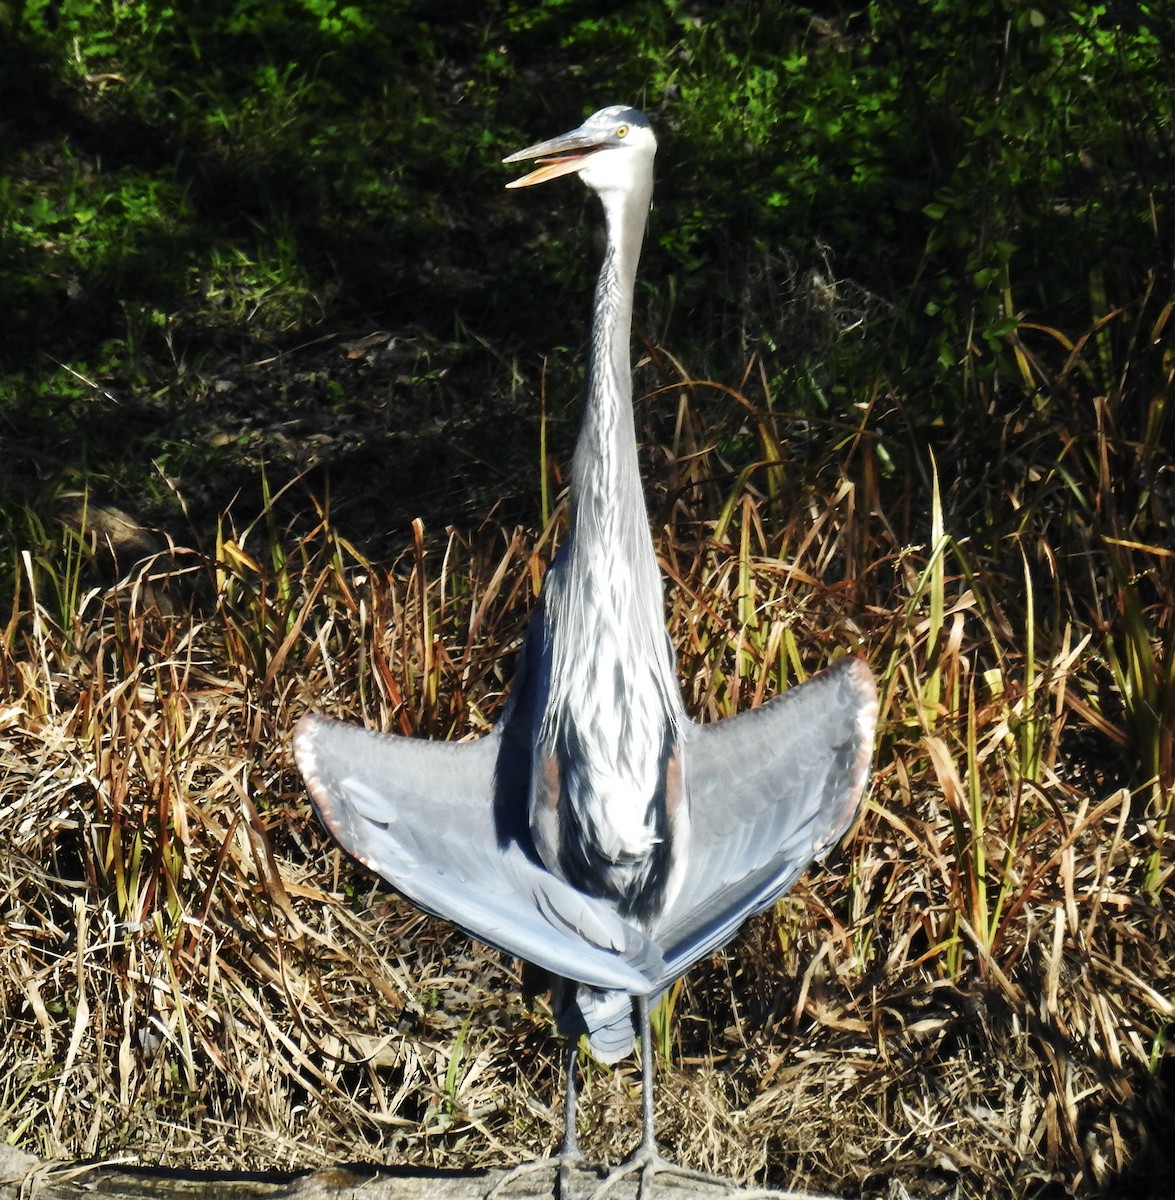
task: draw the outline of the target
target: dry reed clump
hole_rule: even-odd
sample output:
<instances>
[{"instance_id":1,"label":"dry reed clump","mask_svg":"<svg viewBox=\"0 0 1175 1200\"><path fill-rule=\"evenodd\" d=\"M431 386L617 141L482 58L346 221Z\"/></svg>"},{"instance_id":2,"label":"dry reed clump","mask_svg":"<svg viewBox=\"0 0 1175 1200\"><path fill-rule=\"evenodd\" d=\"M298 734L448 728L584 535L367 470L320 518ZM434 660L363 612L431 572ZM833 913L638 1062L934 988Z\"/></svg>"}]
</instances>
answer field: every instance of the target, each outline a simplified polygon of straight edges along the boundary
<instances>
[{"instance_id":1,"label":"dry reed clump","mask_svg":"<svg viewBox=\"0 0 1175 1200\"><path fill-rule=\"evenodd\" d=\"M691 711L708 720L762 701L843 649L866 654L882 679L883 723L871 800L848 846L671 992L659 1022L667 1071L657 1098L662 1141L679 1160L736 1178L873 1196L902 1185L915 1195L1142 1194L1163 1164L1170 1118L1172 996L1170 727L1145 710L1170 703L1172 570L1137 511L1102 529L1096 505L1083 515L1085 544L1113 535L1116 558L1090 592L1088 575L1067 575L1055 509L1041 522L1032 554L955 539L935 478L924 524L908 492L888 504L866 451L871 410L802 481L793 474L771 414L737 398L758 454L747 469L728 468L697 411L699 388L678 385L678 423L655 476L672 480L653 504L683 685ZM325 515L301 538L278 529L271 514L238 531L227 522L208 561L173 547L159 570L148 561L113 586L90 588L30 555L22 560L0 652L0 821L2 825L0 1124L8 1140L45 1156L116 1156L216 1168L290 1167L357 1159L451 1167L515 1163L558 1142L561 1057L541 1001L528 1008L516 965L417 912L340 858L313 819L287 750L292 721L310 706L393 730L446 738L484 731L500 712L518 642L562 523L559 512L539 535L486 529L437 541L418 525L405 558L383 571L342 540ZM637 1076L632 1064L586 1070L582 1139L589 1156L615 1163L638 1136ZM1097 493L1102 465L1130 452L1103 425L1071 470L1071 486ZM1046 601L1039 562L1052 562Z\"/></svg>"}]
</instances>

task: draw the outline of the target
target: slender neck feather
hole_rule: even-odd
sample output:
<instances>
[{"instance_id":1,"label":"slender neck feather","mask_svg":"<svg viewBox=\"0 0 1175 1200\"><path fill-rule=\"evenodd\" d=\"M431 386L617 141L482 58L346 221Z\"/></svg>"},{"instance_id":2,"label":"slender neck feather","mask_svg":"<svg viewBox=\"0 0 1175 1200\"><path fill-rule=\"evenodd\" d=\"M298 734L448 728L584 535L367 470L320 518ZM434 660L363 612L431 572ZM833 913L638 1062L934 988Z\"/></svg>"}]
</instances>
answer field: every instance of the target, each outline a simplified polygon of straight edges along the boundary
<instances>
[{"instance_id":1,"label":"slender neck feather","mask_svg":"<svg viewBox=\"0 0 1175 1200\"><path fill-rule=\"evenodd\" d=\"M626 549L631 560L627 565L638 574L656 566L642 491L635 438L630 355L631 323L636 272L651 194L651 174L630 191L612 190L601 193L607 224L607 250L596 288L584 414L574 457L571 484L572 537L576 544L576 557L583 555L590 561L615 561L618 547ZM598 540L600 555L594 560L587 544ZM661 609L659 577L654 594Z\"/></svg>"}]
</instances>

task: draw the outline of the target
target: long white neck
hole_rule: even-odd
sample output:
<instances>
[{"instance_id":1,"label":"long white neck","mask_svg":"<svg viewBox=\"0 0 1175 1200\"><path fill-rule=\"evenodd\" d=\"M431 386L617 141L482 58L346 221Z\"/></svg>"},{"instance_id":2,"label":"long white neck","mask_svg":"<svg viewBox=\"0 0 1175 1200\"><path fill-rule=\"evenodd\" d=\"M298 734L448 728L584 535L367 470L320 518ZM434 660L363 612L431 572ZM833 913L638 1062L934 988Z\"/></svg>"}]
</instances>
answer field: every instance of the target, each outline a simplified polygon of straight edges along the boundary
<instances>
[{"instance_id":1,"label":"long white neck","mask_svg":"<svg viewBox=\"0 0 1175 1200\"><path fill-rule=\"evenodd\" d=\"M626 547L630 556L638 556L629 566L637 576L646 575L651 567L657 606L660 614L660 587L643 496L634 427L630 349L634 286L651 193L651 178L644 189L601 192L607 225L607 250L596 288L584 412L574 457L570 490L573 541L578 542L573 557L586 556L590 562L613 559L618 545ZM592 557L590 543L600 542L604 555Z\"/></svg>"}]
</instances>

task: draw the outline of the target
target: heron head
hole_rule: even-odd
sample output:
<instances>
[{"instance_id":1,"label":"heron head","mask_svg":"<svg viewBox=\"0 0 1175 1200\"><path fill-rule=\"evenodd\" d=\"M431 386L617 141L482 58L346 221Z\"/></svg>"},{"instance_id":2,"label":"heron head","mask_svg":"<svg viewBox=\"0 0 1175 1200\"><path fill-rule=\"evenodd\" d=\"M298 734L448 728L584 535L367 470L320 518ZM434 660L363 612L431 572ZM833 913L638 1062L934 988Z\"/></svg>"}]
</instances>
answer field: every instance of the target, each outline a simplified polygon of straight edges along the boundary
<instances>
[{"instance_id":1,"label":"heron head","mask_svg":"<svg viewBox=\"0 0 1175 1200\"><path fill-rule=\"evenodd\" d=\"M594 113L577 129L522 150L504 159L505 164L538 158L538 167L526 175L507 184L508 189L529 186L576 172L586 185L599 193L616 190L630 191L651 179L656 140L648 119L637 109L624 106L611 106Z\"/></svg>"}]
</instances>

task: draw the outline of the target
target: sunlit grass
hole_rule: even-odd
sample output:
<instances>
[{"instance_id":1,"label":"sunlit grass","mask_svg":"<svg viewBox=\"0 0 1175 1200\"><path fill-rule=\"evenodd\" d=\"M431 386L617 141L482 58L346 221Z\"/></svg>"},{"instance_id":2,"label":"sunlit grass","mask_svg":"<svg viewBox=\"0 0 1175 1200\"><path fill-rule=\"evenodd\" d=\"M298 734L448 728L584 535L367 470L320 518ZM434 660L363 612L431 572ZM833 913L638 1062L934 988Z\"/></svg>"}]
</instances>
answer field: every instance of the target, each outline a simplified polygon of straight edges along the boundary
<instances>
[{"instance_id":1,"label":"sunlit grass","mask_svg":"<svg viewBox=\"0 0 1175 1200\"><path fill-rule=\"evenodd\" d=\"M1041 1175L1074 1186L1129 1171L1146 1136L1138 1115L1155 1085L1174 1012L1169 924L1172 558L1154 540L1148 508L1103 503L1114 462L1138 462L1139 444L1098 423L1068 435L1068 483L1089 500L1061 517L1021 493L1022 522L1007 540L956 537L940 453L928 487L883 488L868 464L876 426L847 433L801 469L773 452L732 470L703 385L679 388L674 445L653 448L674 488L654 532L668 585L667 612L688 709L706 721L758 704L845 652L864 654L882 682L882 718L872 795L854 838L725 953L693 971L657 1012L663 1136L677 1155L696 1164L853 1191L887 1170L893 1141L949 1119L970 1187L994 1195ZM510 965L398 901L341 859L313 820L286 748L293 721L310 707L403 733L452 738L484 733L501 713L519 643L565 523L557 494L545 529L431 530L418 520L392 566L374 562L339 532L324 502L314 523L294 533L263 475L257 513L225 512L206 555L171 546L103 582L84 504L71 525L27 521L1 638L0 765L10 839L2 991L9 1023L4 1111L22 1143L48 1155L143 1151L186 1162L214 1135L225 1163L268 1165L376 1155L388 1135L411 1162L478 1165L521 1158L557 1141L559 1053L543 1014L526 1011ZM583 1136L589 1154L617 1157L613 1121L635 1132L639 1100L630 1066L587 1070ZM787 444L769 409L738 398L761 449ZM1076 527L1103 566L1061 553ZM103 1102L63 1102L84 1084ZM915 1104L894 1102L911 1079Z\"/></svg>"}]
</instances>

